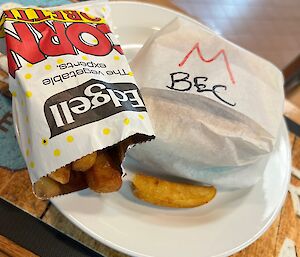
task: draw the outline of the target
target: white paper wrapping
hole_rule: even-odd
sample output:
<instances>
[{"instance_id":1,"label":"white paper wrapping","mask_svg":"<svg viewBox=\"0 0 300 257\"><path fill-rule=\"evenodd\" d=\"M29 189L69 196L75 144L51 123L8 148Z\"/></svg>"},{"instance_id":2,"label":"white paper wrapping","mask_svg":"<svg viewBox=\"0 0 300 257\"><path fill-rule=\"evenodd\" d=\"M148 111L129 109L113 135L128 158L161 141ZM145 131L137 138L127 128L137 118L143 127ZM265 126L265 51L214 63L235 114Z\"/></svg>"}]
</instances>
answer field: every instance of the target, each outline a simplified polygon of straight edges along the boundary
<instances>
[{"instance_id":1,"label":"white paper wrapping","mask_svg":"<svg viewBox=\"0 0 300 257\"><path fill-rule=\"evenodd\" d=\"M129 153L134 159L144 164L143 168L150 171L176 176L227 187L247 187L256 183L266 162L265 156L274 149L282 117L284 96L283 89L283 78L281 73L275 66L259 57L237 46L196 23L178 18L158 32L146 43L132 62L132 68L139 84L157 137L154 141L146 145L134 147ZM256 163L257 170L250 169L252 163Z\"/></svg>"},{"instance_id":2,"label":"white paper wrapping","mask_svg":"<svg viewBox=\"0 0 300 257\"><path fill-rule=\"evenodd\" d=\"M10 77L9 82L10 88L13 98L13 112L19 144L29 170L30 177L33 183L43 176L90 153L113 145L135 134L141 134L146 139L153 137L153 131L142 99L132 73L118 41L104 22L103 15L109 9L100 2L95 1L55 8L50 10L75 10L83 12L66 12L48 13L52 18L42 17L45 13L39 13L33 9L24 11L29 21L24 24L24 17L19 21L15 19L9 19L10 15L22 15L22 9L6 12L6 20L4 24ZM97 21L88 21L95 18L100 17ZM39 19L46 19L42 22L38 22Z\"/></svg>"}]
</instances>

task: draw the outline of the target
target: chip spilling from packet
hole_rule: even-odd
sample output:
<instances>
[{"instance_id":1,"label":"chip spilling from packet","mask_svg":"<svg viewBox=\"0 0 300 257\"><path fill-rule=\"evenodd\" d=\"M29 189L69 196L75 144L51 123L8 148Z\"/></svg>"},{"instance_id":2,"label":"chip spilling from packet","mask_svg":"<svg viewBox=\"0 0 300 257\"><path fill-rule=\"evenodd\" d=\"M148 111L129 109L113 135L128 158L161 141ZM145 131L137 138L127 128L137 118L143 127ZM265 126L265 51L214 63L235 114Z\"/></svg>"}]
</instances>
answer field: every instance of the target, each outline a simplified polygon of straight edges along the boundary
<instances>
[{"instance_id":1,"label":"chip spilling from packet","mask_svg":"<svg viewBox=\"0 0 300 257\"><path fill-rule=\"evenodd\" d=\"M13 117L19 144L28 168L34 191L37 197L45 199L83 189L88 187L97 192L116 192L122 185L122 163L127 148L132 145L154 139L154 133L141 95L125 56L118 41L103 17L108 8L97 2L75 4L72 9L61 9L19 8L3 11L1 18L1 49L5 45L8 61L9 87L13 100Z\"/></svg>"}]
</instances>

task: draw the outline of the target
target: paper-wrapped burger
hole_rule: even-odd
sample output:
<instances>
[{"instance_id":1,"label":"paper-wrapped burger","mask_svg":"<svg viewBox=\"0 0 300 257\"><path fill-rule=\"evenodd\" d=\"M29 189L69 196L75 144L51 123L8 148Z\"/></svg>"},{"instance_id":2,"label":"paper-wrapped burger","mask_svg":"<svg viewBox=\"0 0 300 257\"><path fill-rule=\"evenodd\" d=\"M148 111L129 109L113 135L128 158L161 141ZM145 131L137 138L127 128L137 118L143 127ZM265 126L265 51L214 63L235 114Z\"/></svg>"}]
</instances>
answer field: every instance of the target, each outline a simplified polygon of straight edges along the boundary
<instances>
[{"instance_id":1,"label":"paper-wrapped burger","mask_svg":"<svg viewBox=\"0 0 300 257\"><path fill-rule=\"evenodd\" d=\"M35 194L41 198L48 198L88 187L97 192L109 192L118 190L121 186L122 162L128 146L153 139L153 132L145 106L132 73L118 41L103 18L103 13L108 10L99 2L79 3L72 9L57 9L19 8L3 11L1 18L2 44L5 39L9 76L9 87L13 100L13 117L19 144L29 170Z\"/></svg>"},{"instance_id":2,"label":"paper-wrapped burger","mask_svg":"<svg viewBox=\"0 0 300 257\"><path fill-rule=\"evenodd\" d=\"M131 149L129 155L143 165L144 170L156 174L170 175L229 188L250 186L257 182L266 163L267 155L273 150L282 120L284 96L283 89L283 77L281 73L274 65L226 40L200 24L177 18L149 39L132 62L132 68L139 84L156 134L156 139L148 144L138 146ZM254 163L258 169L251 168Z\"/></svg>"}]
</instances>

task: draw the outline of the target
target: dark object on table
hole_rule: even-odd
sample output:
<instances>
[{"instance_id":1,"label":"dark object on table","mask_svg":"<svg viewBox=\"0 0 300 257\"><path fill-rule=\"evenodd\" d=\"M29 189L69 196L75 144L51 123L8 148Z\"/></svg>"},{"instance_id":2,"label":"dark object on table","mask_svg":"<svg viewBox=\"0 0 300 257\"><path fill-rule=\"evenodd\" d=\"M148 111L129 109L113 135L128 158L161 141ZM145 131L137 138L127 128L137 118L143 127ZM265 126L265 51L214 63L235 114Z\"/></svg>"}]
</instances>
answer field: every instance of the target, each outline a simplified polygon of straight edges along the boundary
<instances>
[{"instance_id":1,"label":"dark object on table","mask_svg":"<svg viewBox=\"0 0 300 257\"><path fill-rule=\"evenodd\" d=\"M294 134L298 137L300 137L300 125L291 119L286 116L284 116L289 132L290 132Z\"/></svg>"},{"instance_id":2,"label":"dark object on table","mask_svg":"<svg viewBox=\"0 0 300 257\"><path fill-rule=\"evenodd\" d=\"M90 249L43 222L2 199L0 197L0 235L5 237L31 252L42 257L62 257L60 256L69 257L103 257L103 256Z\"/></svg>"},{"instance_id":3,"label":"dark object on table","mask_svg":"<svg viewBox=\"0 0 300 257\"><path fill-rule=\"evenodd\" d=\"M285 77L285 83L284 88L285 86L285 92L287 93L291 91L296 87L300 85L300 55L298 55L288 66L283 69L284 79Z\"/></svg>"}]
</instances>

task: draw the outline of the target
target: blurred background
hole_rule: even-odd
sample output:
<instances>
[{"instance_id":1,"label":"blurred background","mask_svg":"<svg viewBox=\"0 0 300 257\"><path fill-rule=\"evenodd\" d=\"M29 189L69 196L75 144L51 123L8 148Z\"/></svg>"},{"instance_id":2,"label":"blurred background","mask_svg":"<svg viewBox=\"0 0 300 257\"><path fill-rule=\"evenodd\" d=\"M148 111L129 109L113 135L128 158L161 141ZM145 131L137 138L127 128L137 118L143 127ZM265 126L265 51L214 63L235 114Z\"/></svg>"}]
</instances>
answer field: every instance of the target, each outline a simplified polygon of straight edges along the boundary
<instances>
[{"instance_id":1,"label":"blurred background","mask_svg":"<svg viewBox=\"0 0 300 257\"><path fill-rule=\"evenodd\" d=\"M300 107L300 70L300 0L201 0L173 0L172 2L189 14L199 20L219 34L240 46L270 61L283 71L285 76L286 82L285 86L287 98L294 104Z\"/></svg>"}]
</instances>

